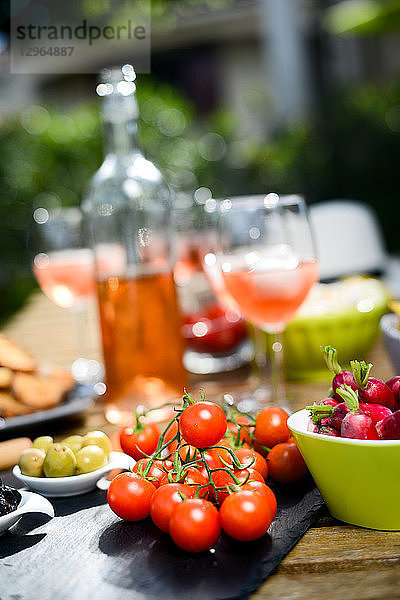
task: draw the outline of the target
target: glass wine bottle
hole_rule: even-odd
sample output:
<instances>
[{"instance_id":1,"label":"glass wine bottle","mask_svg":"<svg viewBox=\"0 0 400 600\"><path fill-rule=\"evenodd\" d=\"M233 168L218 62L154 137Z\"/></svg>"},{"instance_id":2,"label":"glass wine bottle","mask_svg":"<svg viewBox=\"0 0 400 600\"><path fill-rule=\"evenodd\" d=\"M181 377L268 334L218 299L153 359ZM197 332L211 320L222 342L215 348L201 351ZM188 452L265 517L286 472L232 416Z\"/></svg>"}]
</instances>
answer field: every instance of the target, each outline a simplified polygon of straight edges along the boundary
<instances>
[{"instance_id":1,"label":"glass wine bottle","mask_svg":"<svg viewBox=\"0 0 400 600\"><path fill-rule=\"evenodd\" d=\"M105 412L107 420L116 424L127 422L131 417L133 408L139 404L150 407L180 395L187 384L187 375L183 365L183 342L181 317L178 306L173 275L173 254L171 250L171 198L169 190L158 168L145 158L138 147L136 139L138 109L135 97L135 71L129 64L119 69L105 70L102 74L102 82L97 87L97 93L102 99L105 134L105 159L93 177L86 197L82 204L95 257L98 302L106 376Z\"/></svg>"}]
</instances>

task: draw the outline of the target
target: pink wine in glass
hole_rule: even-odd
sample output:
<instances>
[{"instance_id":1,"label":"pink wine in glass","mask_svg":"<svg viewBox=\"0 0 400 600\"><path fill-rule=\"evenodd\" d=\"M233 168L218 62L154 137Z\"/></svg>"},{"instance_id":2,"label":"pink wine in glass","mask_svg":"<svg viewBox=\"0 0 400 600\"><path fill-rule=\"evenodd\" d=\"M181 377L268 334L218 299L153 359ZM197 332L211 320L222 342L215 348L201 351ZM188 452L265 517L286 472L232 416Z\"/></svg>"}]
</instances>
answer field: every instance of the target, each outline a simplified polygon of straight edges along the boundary
<instances>
[{"instance_id":1,"label":"pink wine in glass","mask_svg":"<svg viewBox=\"0 0 400 600\"><path fill-rule=\"evenodd\" d=\"M57 305L64 308L70 308L74 307L95 294L94 269L92 251L86 248L72 248L68 249L46 253L40 253L35 256L33 263L33 268L34 274L40 286L45 294Z\"/></svg>"},{"instance_id":2,"label":"pink wine in glass","mask_svg":"<svg viewBox=\"0 0 400 600\"><path fill-rule=\"evenodd\" d=\"M306 297L311 287L318 280L318 262L314 260L299 262L295 268L287 269L283 268L271 269L260 267L252 269L245 268L223 272L223 276L227 290L237 302L244 317L263 328L268 327L269 332L280 331L291 319Z\"/></svg>"}]
</instances>

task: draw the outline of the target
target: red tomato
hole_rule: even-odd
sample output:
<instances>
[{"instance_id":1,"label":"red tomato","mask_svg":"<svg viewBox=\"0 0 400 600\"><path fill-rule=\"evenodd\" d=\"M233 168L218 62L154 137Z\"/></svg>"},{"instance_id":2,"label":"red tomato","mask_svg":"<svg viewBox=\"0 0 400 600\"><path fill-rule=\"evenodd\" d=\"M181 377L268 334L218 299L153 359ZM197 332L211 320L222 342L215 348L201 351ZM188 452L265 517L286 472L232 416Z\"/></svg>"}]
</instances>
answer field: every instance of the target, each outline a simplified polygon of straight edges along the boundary
<instances>
[{"instance_id":1,"label":"red tomato","mask_svg":"<svg viewBox=\"0 0 400 600\"><path fill-rule=\"evenodd\" d=\"M253 450L245 448L240 448L234 451L241 464L248 464L252 459L253 461L250 466L261 474L264 479L266 479L268 475L268 467L267 462L263 456L257 452Z\"/></svg>"},{"instance_id":2,"label":"red tomato","mask_svg":"<svg viewBox=\"0 0 400 600\"><path fill-rule=\"evenodd\" d=\"M204 453L204 458L210 470L217 469L218 469L224 466L222 464L218 457L208 451ZM208 471L204 465L200 463L199 470L204 476L208 481L209 478Z\"/></svg>"},{"instance_id":3,"label":"red tomato","mask_svg":"<svg viewBox=\"0 0 400 600\"><path fill-rule=\"evenodd\" d=\"M273 510L266 496L249 491L239 491L230 495L225 501L221 507L220 512L221 526L226 533L235 539L242 541L251 541L262 537L267 531L273 519Z\"/></svg>"},{"instance_id":4,"label":"red tomato","mask_svg":"<svg viewBox=\"0 0 400 600\"><path fill-rule=\"evenodd\" d=\"M208 478L203 475L201 471L193 467L189 467L186 471L185 469L184 481L179 481L179 483L184 483L190 486L194 494L200 486L203 486L199 493L201 497L206 498L208 495ZM168 477L168 473L160 480L160 487L170 483ZM174 482L178 483L177 478L177 474L173 474Z\"/></svg>"},{"instance_id":5,"label":"red tomato","mask_svg":"<svg viewBox=\"0 0 400 600\"><path fill-rule=\"evenodd\" d=\"M290 438L291 433L287 425L288 413L281 408L273 406L270 406L263 408L257 416L255 430L255 439L258 444L271 448L276 444L281 442L285 442Z\"/></svg>"},{"instance_id":6,"label":"red tomato","mask_svg":"<svg viewBox=\"0 0 400 600\"><path fill-rule=\"evenodd\" d=\"M281 483L293 483L303 478L307 471L306 465L302 457L300 452L295 444L286 442L278 444L272 448L268 455L269 476L275 481Z\"/></svg>"},{"instance_id":7,"label":"red tomato","mask_svg":"<svg viewBox=\"0 0 400 600\"><path fill-rule=\"evenodd\" d=\"M229 422L227 428L227 430L231 432L236 439L236 437L240 428L240 436L239 438L241 442L251 443L251 437L250 433L253 431L254 427L238 427L235 423ZM239 415L236 419L237 424L246 425L252 421L244 415Z\"/></svg>"},{"instance_id":8,"label":"red tomato","mask_svg":"<svg viewBox=\"0 0 400 600\"><path fill-rule=\"evenodd\" d=\"M178 452L183 462L189 462L195 459L198 454L197 448L194 448L196 447L189 445L182 437L179 447Z\"/></svg>"},{"instance_id":9,"label":"red tomato","mask_svg":"<svg viewBox=\"0 0 400 600\"><path fill-rule=\"evenodd\" d=\"M155 460L152 464L147 474L146 473L146 478L150 480L157 489L159 487L160 481L169 470L173 467L173 463L170 461ZM144 472L150 460L151 459L141 459L136 462L132 470L133 472L138 474L144 477Z\"/></svg>"},{"instance_id":10,"label":"red tomato","mask_svg":"<svg viewBox=\"0 0 400 600\"><path fill-rule=\"evenodd\" d=\"M184 439L191 445L197 448L204 448L212 446L219 442L226 432L227 424L226 416L221 407L211 402L205 401L200 401L188 406L182 413L180 419L180 430Z\"/></svg>"},{"instance_id":11,"label":"red tomato","mask_svg":"<svg viewBox=\"0 0 400 600\"><path fill-rule=\"evenodd\" d=\"M159 439L160 432L156 424L150 422L142 429L140 424L138 432L136 428L126 427L120 430L120 442L122 450L136 460L138 460L145 455L151 455L156 449Z\"/></svg>"},{"instance_id":12,"label":"red tomato","mask_svg":"<svg viewBox=\"0 0 400 600\"><path fill-rule=\"evenodd\" d=\"M156 489L152 483L135 473L125 472L116 476L111 482L107 494L108 503L113 512L123 519L130 521L136 521L146 518L150 513L150 505L152 497Z\"/></svg>"},{"instance_id":13,"label":"red tomato","mask_svg":"<svg viewBox=\"0 0 400 600\"><path fill-rule=\"evenodd\" d=\"M189 486L185 484L174 483L170 484L164 485L157 489L152 498L150 511L151 517L156 526L163 531L169 533L169 522L172 514L176 506L183 501L181 494L186 498L191 498L195 491Z\"/></svg>"},{"instance_id":14,"label":"red tomato","mask_svg":"<svg viewBox=\"0 0 400 600\"><path fill-rule=\"evenodd\" d=\"M177 434L178 428L177 421L174 420L168 427L165 431L164 439L164 443L166 443L170 441ZM177 440L175 440L169 444L168 449L171 453L175 451L178 445Z\"/></svg>"},{"instance_id":15,"label":"red tomato","mask_svg":"<svg viewBox=\"0 0 400 600\"><path fill-rule=\"evenodd\" d=\"M231 472L222 470L213 473L213 482L217 488L224 488L227 486L235 486L237 484ZM260 473L259 473L253 469L244 469L239 471L233 471L234 475L239 482L240 485L247 481L255 480L264 483L264 480ZM219 504L222 504L229 494L228 490L222 489L217 489L217 500ZM215 498L214 488L210 484L209 490L212 497Z\"/></svg>"},{"instance_id":16,"label":"red tomato","mask_svg":"<svg viewBox=\"0 0 400 600\"><path fill-rule=\"evenodd\" d=\"M221 459L230 466L232 464L232 460L230 452L234 451L228 439L226 438L221 440L215 445L219 447L210 448L207 453L213 457L222 464L219 466L224 467L225 466L220 459ZM227 450L224 449L227 448Z\"/></svg>"},{"instance_id":17,"label":"red tomato","mask_svg":"<svg viewBox=\"0 0 400 600\"><path fill-rule=\"evenodd\" d=\"M259 493L266 496L269 500L272 510L273 514L273 518L275 517L277 510L277 503L275 495L273 491L265 484L255 480L250 480L242 486L241 489L243 491L251 491L255 493Z\"/></svg>"},{"instance_id":18,"label":"red tomato","mask_svg":"<svg viewBox=\"0 0 400 600\"><path fill-rule=\"evenodd\" d=\"M219 514L215 506L210 502L206 500L197 498L191 498L177 505L172 514L169 525L169 532L174 542L182 549L189 552L202 552L212 547L217 541L220 535L221 528Z\"/></svg>"}]
</instances>

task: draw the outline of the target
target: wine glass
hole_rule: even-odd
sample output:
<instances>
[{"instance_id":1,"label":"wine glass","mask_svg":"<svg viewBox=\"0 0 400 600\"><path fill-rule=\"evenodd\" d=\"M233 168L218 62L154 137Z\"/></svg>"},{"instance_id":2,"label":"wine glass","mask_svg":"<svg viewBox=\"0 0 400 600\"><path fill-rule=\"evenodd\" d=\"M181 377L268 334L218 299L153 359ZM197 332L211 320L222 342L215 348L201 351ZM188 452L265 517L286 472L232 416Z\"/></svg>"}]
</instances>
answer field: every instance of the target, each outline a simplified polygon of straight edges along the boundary
<instances>
[{"instance_id":1,"label":"wine glass","mask_svg":"<svg viewBox=\"0 0 400 600\"><path fill-rule=\"evenodd\" d=\"M318 265L313 246L313 242L304 201L301 197L293 195L281 197L274 193L263 196L252 196L227 199L220 201L214 251L205 256L206 269L213 272L214 289L220 297L231 298L236 303L245 319L268 334L271 341L271 390L270 403L281 406L287 405L283 379L283 357L281 333L305 299L310 289L318 277ZM262 407L265 403L250 395L245 410L250 412Z\"/></svg>"},{"instance_id":2,"label":"wine glass","mask_svg":"<svg viewBox=\"0 0 400 600\"><path fill-rule=\"evenodd\" d=\"M40 207L35 209L33 216L34 225L31 240L31 244L34 255L32 265L32 270L39 285L47 297L56 305L70 310L76 327L78 346L80 356L72 363L71 370L76 380L82 383L97 383L103 376L103 366L97 361L88 359L86 311L90 302L95 296L94 261L92 252L85 242L83 228L83 217L79 207L60 207L50 208Z\"/></svg>"}]
</instances>

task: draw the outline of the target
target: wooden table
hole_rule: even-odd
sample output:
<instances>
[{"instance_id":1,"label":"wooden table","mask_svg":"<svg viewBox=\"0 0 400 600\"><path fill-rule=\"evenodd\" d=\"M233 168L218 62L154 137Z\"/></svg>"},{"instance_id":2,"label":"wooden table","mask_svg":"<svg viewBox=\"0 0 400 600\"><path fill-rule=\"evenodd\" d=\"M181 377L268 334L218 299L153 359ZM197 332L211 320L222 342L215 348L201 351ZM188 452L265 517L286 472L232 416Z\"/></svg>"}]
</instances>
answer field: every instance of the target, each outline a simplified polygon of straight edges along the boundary
<instances>
[{"instance_id":1,"label":"wooden table","mask_svg":"<svg viewBox=\"0 0 400 600\"><path fill-rule=\"evenodd\" d=\"M400 598L400 532L381 532L350 526L334 520L327 512L304 536L275 571L253 595L254 600L318 600L325 597L334 600L374 600L388 598ZM77 355L76 340L68 312L56 307L41 294L35 294L20 313L9 323L5 330L12 338L21 343L41 361L57 362L68 367ZM294 410L304 407L306 403L321 399L326 394L327 382L315 384L292 384L288 386ZM212 378L200 383L210 398L233 386L244 387L249 386L249 380L243 381L243 372L236 374L236 381L232 375ZM104 419L101 404L97 404L87 412L82 421L74 425L77 432L100 427L110 434L115 431ZM368 358L376 367L375 372L385 379L394 374L381 344L379 341ZM89 338L88 343L90 358L101 359L95 307L91 307L88 313ZM69 430L63 430L61 425L60 435L64 435Z\"/></svg>"}]
</instances>

